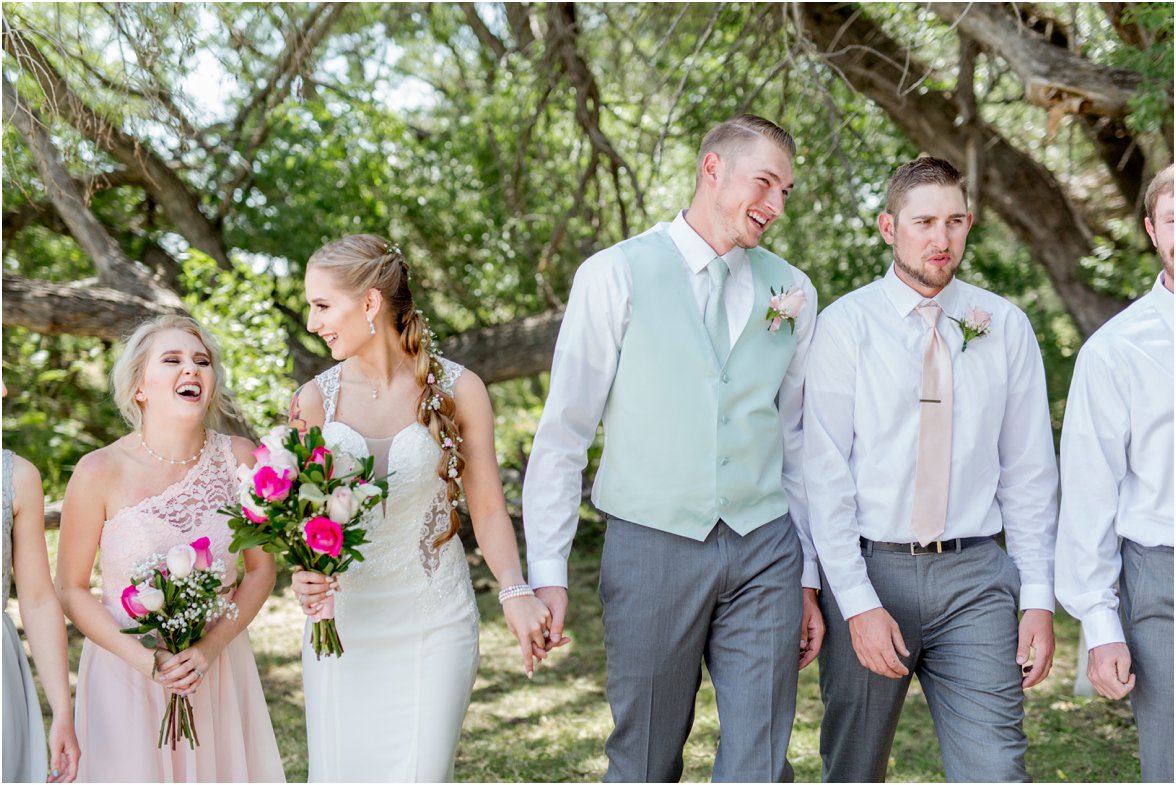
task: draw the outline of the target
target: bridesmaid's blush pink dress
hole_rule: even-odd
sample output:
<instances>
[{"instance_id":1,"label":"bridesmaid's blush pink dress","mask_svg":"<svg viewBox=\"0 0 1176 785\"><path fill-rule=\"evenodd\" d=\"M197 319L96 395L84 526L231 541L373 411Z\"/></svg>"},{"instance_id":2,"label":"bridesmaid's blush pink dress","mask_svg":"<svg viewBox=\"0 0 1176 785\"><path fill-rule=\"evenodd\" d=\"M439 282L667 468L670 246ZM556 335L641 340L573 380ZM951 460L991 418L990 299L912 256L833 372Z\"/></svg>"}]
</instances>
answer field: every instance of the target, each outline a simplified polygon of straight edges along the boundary
<instances>
[{"instance_id":1,"label":"bridesmaid's blush pink dress","mask_svg":"<svg viewBox=\"0 0 1176 785\"><path fill-rule=\"evenodd\" d=\"M184 743L173 752L166 744L162 750L155 747L167 699L163 688L108 651L87 640L83 644L77 681L76 730L81 748L78 782L285 782L281 760L247 632L243 631L221 652L191 699L200 743L193 751ZM237 556L227 551L232 535L218 509L234 500L236 462L228 436L211 432L204 453L183 479L156 495L120 510L104 524L100 542L102 602L121 627L132 626L120 603L121 591L129 584L132 567L152 554L208 536L214 557L223 559L228 567L225 583L235 583Z\"/></svg>"}]
</instances>

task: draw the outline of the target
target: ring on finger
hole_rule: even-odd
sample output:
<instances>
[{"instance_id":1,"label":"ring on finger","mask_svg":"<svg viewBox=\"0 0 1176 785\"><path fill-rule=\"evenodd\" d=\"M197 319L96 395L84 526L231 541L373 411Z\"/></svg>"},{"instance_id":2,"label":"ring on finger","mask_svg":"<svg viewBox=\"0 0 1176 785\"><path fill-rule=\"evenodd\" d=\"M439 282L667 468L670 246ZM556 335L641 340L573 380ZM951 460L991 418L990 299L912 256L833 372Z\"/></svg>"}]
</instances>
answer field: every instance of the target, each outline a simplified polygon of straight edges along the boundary
<instances>
[{"instance_id":1,"label":"ring on finger","mask_svg":"<svg viewBox=\"0 0 1176 785\"><path fill-rule=\"evenodd\" d=\"M198 669L194 669L194 673L195 673L198 679L203 678L204 674L201 670L197 668Z\"/></svg>"}]
</instances>

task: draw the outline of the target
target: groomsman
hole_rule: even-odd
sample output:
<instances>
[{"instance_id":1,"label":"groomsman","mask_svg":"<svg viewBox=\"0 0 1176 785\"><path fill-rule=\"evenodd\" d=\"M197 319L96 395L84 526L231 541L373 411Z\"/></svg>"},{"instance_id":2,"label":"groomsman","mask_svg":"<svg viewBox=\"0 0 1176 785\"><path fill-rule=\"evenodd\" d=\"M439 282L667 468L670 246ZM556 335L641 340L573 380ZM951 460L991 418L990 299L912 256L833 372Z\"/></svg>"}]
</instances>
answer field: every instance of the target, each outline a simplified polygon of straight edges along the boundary
<instances>
[{"instance_id":1,"label":"groomsman","mask_svg":"<svg viewBox=\"0 0 1176 785\"><path fill-rule=\"evenodd\" d=\"M1052 565L1056 527L1057 476L1042 360L1029 320L1002 297L955 279L972 221L963 176L947 161L925 156L900 167L891 178L877 226L894 257L886 276L833 302L819 318L810 354L805 393L804 460L812 529L826 588L820 604L829 628L820 658L820 688L826 710L820 731L824 781L883 781L901 709L913 674L917 674L934 720L948 781L1026 781L1023 689L1041 681L1049 673L1054 649ZM1004 529L1008 555L993 539Z\"/></svg>"},{"instance_id":2,"label":"groomsman","mask_svg":"<svg viewBox=\"0 0 1176 785\"><path fill-rule=\"evenodd\" d=\"M784 781L793 778L786 756L794 716L798 668L815 659L824 632L815 597L819 574L808 533L800 461L804 366L816 314L816 294L806 275L758 245L764 232L780 217L793 186L794 142L789 134L764 118L743 115L716 126L704 138L696 164L696 190L688 210L588 259L576 273L555 351L549 395L539 424L524 485L523 504L530 582L553 612L552 640L561 641L567 601L567 562L579 516L582 470L603 416L604 446L592 497L608 521L599 579L608 669L607 694L616 726L607 741L607 781L678 781L683 771L682 751L691 727L704 658L715 687L722 733L712 775L715 781Z\"/></svg>"},{"instance_id":3,"label":"groomsman","mask_svg":"<svg viewBox=\"0 0 1176 785\"><path fill-rule=\"evenodd\" d=\"M1072 380L1062 436L1062 498L1057 547L1057 598L1082 624L1088 655L1088 677L1101 696L1117 700L1129 694L1138 727L1143 781L1173 782L1173 169L1171 165L1156 176L1147 190L1145 227L1159 253L1163 268L1150 292L1100 328L1080 350Z\"/></svg>"}]
</instances>

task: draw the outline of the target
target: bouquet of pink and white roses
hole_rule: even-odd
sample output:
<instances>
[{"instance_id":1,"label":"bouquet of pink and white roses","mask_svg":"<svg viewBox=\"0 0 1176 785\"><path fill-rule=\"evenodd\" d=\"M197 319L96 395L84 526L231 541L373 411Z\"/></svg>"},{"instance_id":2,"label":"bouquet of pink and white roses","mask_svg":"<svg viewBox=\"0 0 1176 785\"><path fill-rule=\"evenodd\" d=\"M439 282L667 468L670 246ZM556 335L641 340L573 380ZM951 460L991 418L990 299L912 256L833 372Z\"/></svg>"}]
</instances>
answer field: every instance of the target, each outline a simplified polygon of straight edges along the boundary
<instances>
[{"instance_id":1,"label":"bouquet of pink and white roses","mask_svg":"<svg viewBox=\"0 0 1176 785\"><path fill-rule=\"evenodd\" d=\"M131 574L132 582L121 594L123 609L137 622L136 626L124 629L123 633L142 636L139 641L149 649L178 653L200 640L208 624L223 616L237 618L237 606L223 596L229 589L222 584L227 568L221 559L212 560L209 538L203 537L187 545L177 545L164 554L156 553L134 567ZM174 751L180 738L186 739L193 750L199 743L191 703L187 696L172 694L161 725L157 747L162 748L166 740Z\"/></svg>"},{"instance_id":2,"label":"bouquet of pink and white roses","mask_svg":"<svg viewBox=\"0 0 1176 785\"><path fill-rule=\"evenodd\" d=\"M368 542L362 520L365 513L388 496L387 478L374 479L373 457L360 458L326 448L320 429L313 426L304 437L288 426L279 426L262 439L262 444L254 452L257 462L253 469L239 468L238 506L222 508L234 535L230 551L259 547L307 570L329 575L345 572L354 560L364 560L359 548ZM329 598L313 619L312 644L318 659L324 654L341 656L344 650L334 623L333 598Z\"/></svg>"}]
</instances>

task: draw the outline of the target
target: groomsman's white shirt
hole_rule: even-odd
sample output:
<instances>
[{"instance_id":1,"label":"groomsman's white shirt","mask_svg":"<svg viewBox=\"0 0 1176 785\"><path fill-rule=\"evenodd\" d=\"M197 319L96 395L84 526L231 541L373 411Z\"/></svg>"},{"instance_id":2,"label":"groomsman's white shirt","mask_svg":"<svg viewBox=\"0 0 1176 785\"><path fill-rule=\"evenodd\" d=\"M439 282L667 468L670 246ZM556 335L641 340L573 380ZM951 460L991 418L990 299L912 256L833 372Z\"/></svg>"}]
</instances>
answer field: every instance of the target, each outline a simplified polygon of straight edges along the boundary
<instances>
[{"instance_id":1,"label":"groomsman's white shirt","mask_svg":"<svg viewBox=\"0 0 1176 785\"><path fill-rule=\"evenodd\" d=\"M913 309L926 299L897 278L892 266L884 277L831 303L819 317L806 373L804 452L806 486L813 536L823 570L845 619L882 605L867 575L858 539L906 543L917 541L910 524L917 452L922 359L928 327ZM952 453L946 527L941 539L994 535L1005 528L1007 548L1021 575L1020 608L1054 610L1052 567L1055 543L1057 474L1043 365L1035 335L1025 314L1002 297L955 279L933 298L944 311L938 327L952 354L954 391ZM964 353L961 329L947 317L960 317L975 306L992 314L989 334L973 339Z\"/></svg>"},{"instance_id":2,"label":"groomsman's white shirt","mask_svg":"<svg viewBox=\"0 0 1176 785\"><path fill-rule=\"evenodd\" d=\"M587 462L587 451L595 437L617 369L620 349L631 315L631 279L623 252L612 246L588 258L576 273L554 352L550 388L527 467L523 493L523 513L526 538L529 582L534 587L567 585L567 562L579 518L583 471ZM778 401L784 438L784 466L782 482L804 551L803 586L820 587L815 552L809 534L801 464L804 369L817 309L817 295L808 277L794 266L795 284L804 289L807 300L796 321L796 352L781 386ZM683 210L670 224L661 223L681 255L700 314L704 313L710 286L707 265L718 255L686 221ZM732 348L749 319L763 317L752 313L755 281L744 249L737 247L722 257L731 269L724 295Z\"/></svg>"},{"instance_id":3,"label":"groomsman's white shirt","mask_svg":"<svg viewBox=\"0 0 1176 785\"><path fill-rule=\"evenodd\" d=\"M1120 536L1147 547L1173 544L1173 295L1163 286L1162 273L1150 292L1099 329L1079 352L1067 403L1062 438L1062 496L1057 549L1056 595L1066 609L1081 621L1087 647L1125 641L1115 588L1121 571Z\"/></svg>"}]
</instances>

